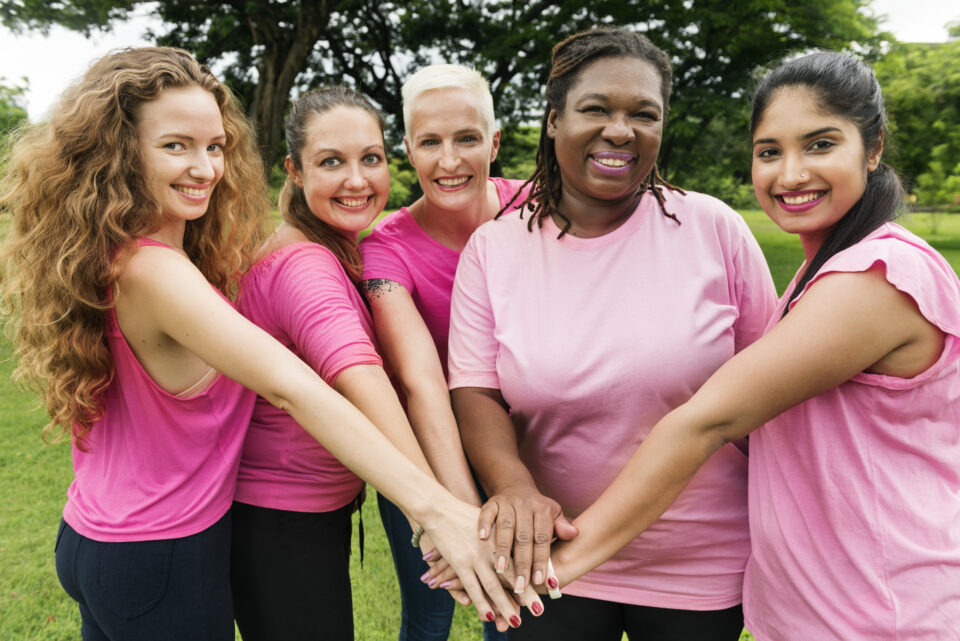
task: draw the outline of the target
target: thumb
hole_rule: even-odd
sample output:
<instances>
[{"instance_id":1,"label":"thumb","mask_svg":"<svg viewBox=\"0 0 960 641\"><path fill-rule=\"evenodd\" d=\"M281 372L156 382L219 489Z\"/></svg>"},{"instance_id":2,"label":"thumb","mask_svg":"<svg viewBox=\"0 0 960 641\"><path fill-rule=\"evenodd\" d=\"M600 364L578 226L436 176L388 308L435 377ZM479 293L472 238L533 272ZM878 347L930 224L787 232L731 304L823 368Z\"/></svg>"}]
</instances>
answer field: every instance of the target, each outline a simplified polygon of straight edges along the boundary
<instances>
[{"instance_id":1,"label":"thumb","mask_svg":"<svg viewBox=\"0 0 960 641\"><path fill-rule=\"evenodd\" d=\"M573 525L567 517L561 514L554 519L554 528L557 538L561 540L570 540L576 537L580 533L577 527Z\"/></svg>"},{"instance_id":2,"label":"thumb","mask_svg":"<svg viewBox=\"0 0 960 641\"><path fill-rule=\"evenodd\" d=\"M488 539L499 511L499 505L494 501L490 500L484 504L480 511L478 521L478 537L482 540Z\"/></svg>"}]
</instances>

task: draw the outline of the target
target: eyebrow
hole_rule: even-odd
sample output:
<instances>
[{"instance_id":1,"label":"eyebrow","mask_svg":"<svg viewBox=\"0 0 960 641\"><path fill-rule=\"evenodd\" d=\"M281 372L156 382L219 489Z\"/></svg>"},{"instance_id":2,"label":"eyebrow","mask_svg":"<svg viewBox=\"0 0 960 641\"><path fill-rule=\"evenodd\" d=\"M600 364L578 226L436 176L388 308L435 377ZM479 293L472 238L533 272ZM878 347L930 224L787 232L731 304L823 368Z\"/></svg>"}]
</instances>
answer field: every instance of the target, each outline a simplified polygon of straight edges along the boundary
<instances>
[{"instance_id":1,"label":"eyebrow","mask_svg":"<svg viewBox=\"0 0 960 641\"><path fill-rule=\"evenodd\" d=\"M315 155L327 153L341 155L344 153L340 150L335 148L322 148L314 151L313 154ZM384 146L378 143L377 144L369 145L363 148L361 152L366 152L373 149L383 150Z\"/></svg>"},{"instance_id":2,"label":"eyebrow","mask_svg":"<svg viewBox=\"0 0 960 641\"><path fill-rule=\"evenodd\" d=\"M579 98L578 103L586 100L593 99L606 102L611 98L608 95L600 93L588 93ZM660 102L656 100L648 98L643 98L638 101L638 106L652 106L658 108L662 108Z\"/></svg>"},{"instance_id":3,"label":"eyebrow","mask_svg":"<svg viewBox=\"0 0 960 641\"><path fill-rule=\"evenodd\" d=\"M798 137L798 140L806 140L826 133L837 132L841 132L841 130L837 127L828 126L809 132ZM753 145L776 143L778 139L774 138L764 138L762 139L758 139L754 141Z\"/></svg>"},{"instance_id":4,"label":"eyebrow","mask_svg":"<svg viewBox=\"0 0 960 641\"><path fill-rule=\"evenodd\" d=\"M181 140L187 140L192 142L196 139L192 136L187 134L175 132L162 133L158 138L160 139L173 138ZM212 137L211 140L218 141L222 140L226 140L226 133Z\"/></svg>"},{"instance_id":5,"label":"eyebrow","mask_svg":"<svg viewBox=\"0 0 960 641\"><path fill-rule=\"evenodd\" d=\"M457 136L470 133L471 134L480 134L482 137L483 131L479 128L472 127L454 131L453 136ZM425 132L416 136L417 140L424 138L431 137L433 138L442 137L440 134L429 132Z\"/></svg>"}]
</instances>

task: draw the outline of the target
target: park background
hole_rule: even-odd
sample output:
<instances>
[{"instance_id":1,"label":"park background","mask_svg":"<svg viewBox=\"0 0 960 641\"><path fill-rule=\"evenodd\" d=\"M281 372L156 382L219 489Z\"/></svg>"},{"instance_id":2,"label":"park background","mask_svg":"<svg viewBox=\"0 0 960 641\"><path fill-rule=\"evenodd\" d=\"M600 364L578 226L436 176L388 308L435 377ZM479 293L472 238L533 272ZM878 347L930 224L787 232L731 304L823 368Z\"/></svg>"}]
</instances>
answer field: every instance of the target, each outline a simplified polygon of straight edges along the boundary
<instances>
[{"instance_id":1,"label":"park background","mask_svg":"<svg viewBox=\"0 0 960 641\"><path fill-rule=\"evenodd\" d=\"M61 84L81 74L90 60L73 60L68 37L113 45L170 44L191 50L235 90L260 132L261 148L275 196L283 177L279 162L284 153L280 125L290 98L314 86L343 82L360 90L378 103L390 121L391 195L388 212L419 197L415 173L402 154L399 88L413 70L434 61L456 61L477 67L489 77L503 137L500 156L491 171L513 178L527 178L533 168L550 47L562 37L597 24L617 24L643 31L672 57L675 74L671 107L660 155L661 173L675 185L719 196L742 213L762 246L780 293L803 259L798 240L779 231L756 207L750 182L749 97L759 76L784 59L818 48L849 51L873 65L883 86L891 121L892 141L884 158L903 175L911 204L904 222L940 250L960 270L960 134L960 9L929 1L906 2L917 15L933 13L942 17L937 42L901 42L871 0L653 0L646 2L615 0L416 0L404 2L357 0L319 2L247 0L196 3L191 1L74 0L55 3L35 0L0 0L0 142L16 127L43 120L46 105L34 98L32 87L50 80L30 73L34 58L17 56L18 44L42 42L66 66L81 64ZM79 638L77 608L56 582L52 550L65 492L72 476L68 443L45 445L39 436L46 419L35 392L16 389L9 381L14 364L9 343L0 338L0 640L55 640ZM400 614L392 563L373 500L362 510L367 537L363 569L355 545L353 576L357 639L395 639ZM458 607L451 640L480 638L473 611ZM0 211L0 235L6 230L9 214Z\"/></svg>"}]
</instances>

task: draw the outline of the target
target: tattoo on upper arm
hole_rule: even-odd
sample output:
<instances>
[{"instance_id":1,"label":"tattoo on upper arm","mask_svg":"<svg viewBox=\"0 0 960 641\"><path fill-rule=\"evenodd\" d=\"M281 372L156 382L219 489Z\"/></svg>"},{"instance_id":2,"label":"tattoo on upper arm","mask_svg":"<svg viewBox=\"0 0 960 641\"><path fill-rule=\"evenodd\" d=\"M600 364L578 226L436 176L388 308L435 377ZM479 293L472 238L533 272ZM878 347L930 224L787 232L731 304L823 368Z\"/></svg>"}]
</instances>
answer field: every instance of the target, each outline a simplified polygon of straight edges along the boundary
<instances>
[{"instance_id":1,"label":"tattoo on upper arm","mask_svg":"<svg viewBox=\"0 0 960 641\"><path fill-rule=\"evenodd\" d=\"M394 281L386 279L369 279L362 282L363 291L368 299L378 298L383 295L401 288L403 286Z\"/></svg>"}]
</instances>

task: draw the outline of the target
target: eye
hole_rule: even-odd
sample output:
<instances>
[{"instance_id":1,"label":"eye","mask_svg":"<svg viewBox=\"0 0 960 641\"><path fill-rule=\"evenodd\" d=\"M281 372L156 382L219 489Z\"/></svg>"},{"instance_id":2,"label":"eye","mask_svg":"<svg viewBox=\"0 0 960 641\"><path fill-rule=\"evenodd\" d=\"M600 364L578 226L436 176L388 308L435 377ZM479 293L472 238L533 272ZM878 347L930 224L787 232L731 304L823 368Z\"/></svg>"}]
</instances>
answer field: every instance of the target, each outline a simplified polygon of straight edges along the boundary
<instances>
[{"instance_id":1,"label":"eye","mask_svg":"<svg viewBox=\"0 0 960 641\"><path fill-rule=\"evenodd\" d=\"M825 151L837 145L833 141L822 139L820 139L815 141L810 145L810 149L814 151Z\"/></svg>"},{"instance_id":2,"label":"eye","mask_svg":"<svg viewBox=\"0 0 960 641\"><path fill-rule=\"evenodd\" d=\"M224 145L220 143L213 143L207 147L207 152L218 153L222 153Z\"/></svg>"},{"instance_id":3,"label":"eye","mask_svg":"<svg viewBox=\"0 0 960 641\"><path fill-rule=\"evenodd\" d=\"M375 165L381 163L383 159L381 155L374 153L369 153L364 156L362 160L365 164L371 165Z\"/></svg>"},{"instance_id":4,"label":"eye","mask_svg":"<svg viewBox=\"0 0 960 641\"><path fill-rule=\"evenodd\" d=\"M457 139L459 143L469 144L474 143L479 141L479 139L476 135L470 134L466 134Z\"/></svg>"},{"instance_id":5,"label":"eye","mask_svg":"<svg viewBox=\"0 0 960 641\"><path fill-rule=\"evenodd\" d=\"M582 107L578 110L580 113L591 114L603 114L606 110L602 106L598 105L587 105Z\"/></svg>"},{"instance_id":6,"label":"eye","mask_svg":"<svg viewBox=\"0 0 960 641\"><path fill-rule=\"evenodd\" d=\"M432 147L440 144L440 141L436 139L422 139L419 143L419 147Z\"/></svg>"},{"instance_id":7,"label":"eye","mask_svg":"<svg viewBox=\"0 0 960 641\"><path fill-rule=\"evenodd\" d=\"M326 168L334 168L338 167L343 164L341 159L335 156L331 156L323 159L318 163L318 166Z\"/></svg>"},{"instance_id":8,"label":"eye","mask_svg":"<svg viewBox=\"0 0 960 641\"><path fill-rule=\"evenodd\" d=\"M168 142L163 145L163 148L173 151L184 151L187 147L181 142Z\"/></svg>"},{"instance_id":9,"label":"eye","mask_svg":"<svg viewBox=\"0 0 960 641\"><path fill-rule=\"evenodd\" d=\"M776 157L780 155L780 151L776 149L772 148L761 149L756 155L758 158L765 159L771 159Z\"/></svg>"}]
</instances>

